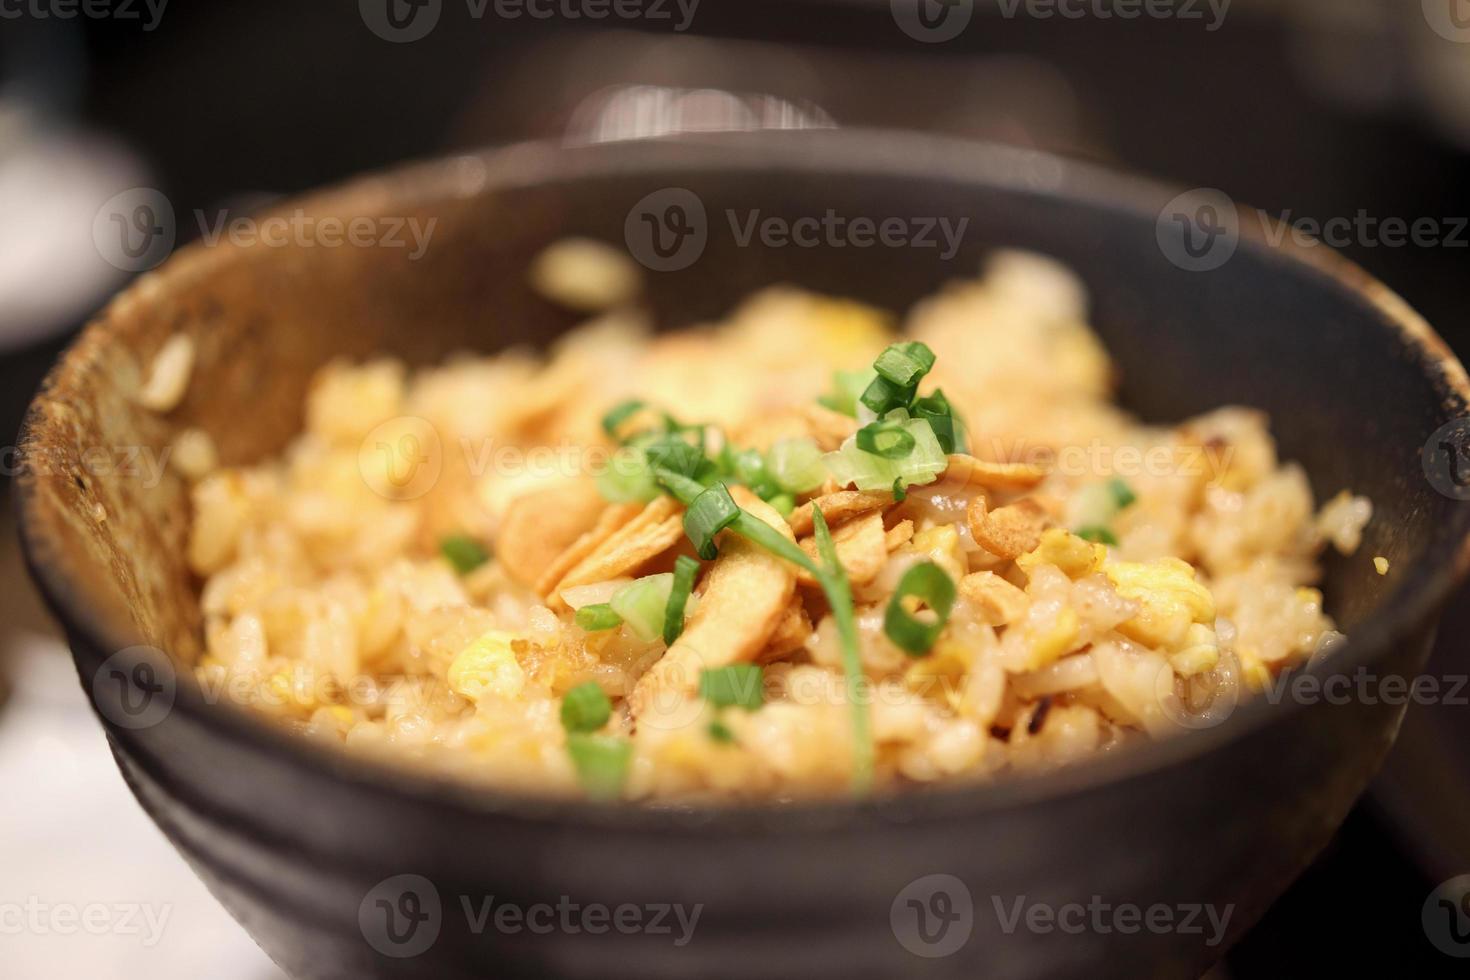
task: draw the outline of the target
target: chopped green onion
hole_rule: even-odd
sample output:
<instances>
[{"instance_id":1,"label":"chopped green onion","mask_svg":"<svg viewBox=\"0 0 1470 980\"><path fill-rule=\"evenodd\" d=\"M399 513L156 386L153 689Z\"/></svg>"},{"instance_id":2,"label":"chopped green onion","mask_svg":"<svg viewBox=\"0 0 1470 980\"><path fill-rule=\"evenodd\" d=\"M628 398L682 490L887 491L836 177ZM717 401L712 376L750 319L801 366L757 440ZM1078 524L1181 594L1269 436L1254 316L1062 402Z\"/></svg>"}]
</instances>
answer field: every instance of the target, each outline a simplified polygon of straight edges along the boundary
<instances>
[{"instance_id":1,"label":"chopped green onion","mask_svg":"<svg viewBox=\"0 0 1470 980\"><path fill-rule=\"evenodd\" d=\"M787 493L780 493L770 498L767 502L783 516L789 518L794 511L795 507L795 500L793 496Z\"/></svg>"},{"instance_id":2,"label":"chopped green onion","mask_svg":"<svg viewBox=\"0 0 1470 980\"><path fill-rule=\"evenodd\" d=\"M636 399L631 399L618 404L605 414L602 420L602 429L612 438L619 439L618 431L622 424L647 406L643 401Z\"/></svg>"},{"instance_id":3,"label":"chopped green onion","mask_svg":"<svg viewBox=\"0 0 1470 980\"><path fill-rule=\"evenodd\" d=\"M965 451L965 443L963 425L955 415L952 406L941 390L935 390L932 394L915 400L911 406L912 416L928 421L946 454Z\"/></svg>"},{"instance_id":4,"label":"chopped green onion","mask_svg":"<svg viewBox=\"0 0 1470 980\"><path fill-rule=\"evenodd\" d=\"M902 459L911 453L916 443L914 436L899 422L878 421L865 426L857 431L855 443L859 450L876 455L889 460Z\"/></svg>"},{"instance_id":5,"label":"chopped green onion","mask_svg":"<svg viewBox=\"0 0 1470 980\"><path fill-rule=\"evenodd\" d=\"M718 552L714 542L714 536L734 522L741 512L724 485L717 483L703 491L688 504L683 520L684 528L701 559L708 560L715 558Z\"/></svg>"},{"instance_id":6,"label":"chopped green onion","mask_svg":"<svg viewBox=\"0 0 1470 980\"><path fill-rule=\"evenodd\" d=\"M907 491L901 478L894 481L892 490L895 502L903 502L906 498Z\"/></svg>"},{"instance_id":7,"label":"chopped green onion","mask_svg":"<svg viewBox=\"0 0 1470 980\"><path fill-rule=\"evenodd\" d=\"M823 457L824 464L834 480L842 486L851 484L860 490L890 490L898 479L906 486L921 485L933 482L948 466L948 460L929 423L916 419L900 423L915 442L913 449L902 459L890 459L859 449L855 438L840 449Z\"/></svg>"},{"instance_id":8,"label":"chopped green onion","mask_svg":"<svg viewBox=\"0 0 1470 980\"><path fill-rule=\"evenodd\" d=\"M814 507L813 516L815 541L822 566L813 570L827 597L838 631L840 641L846 694L852 713L854 756L853 787L858 794L866 794L872 783L874 763L874 748L871 735L869 709L860 688L864 678L853 602L849 583L839 559L824 515L819 507Z\"/></svg>"},{"instance_id":9,"label":"chopped green onion","mask_svg":"<svg viewBox=\"0 0 1470 980\"><path fill-rule=\"evenodd\" d=\"M877 415L881 417L896 408L907 408L913 399L916 392L916 386L899 386L880 376L876 376L858 400Z\"/></svg>"},{"instance_id":10,"label":"chopped green onion","mask_svg":"<svg viewBox=\"0 0 1470 980\"><path fill-rule=\"evenodd\" d=\"M767 468L778 485L789 494L798 495L815 490L826 480L827 474L822 462L822 454L816 443L811 438L798 437L782 439L773 444L767 456Z\"/></svg>"},{"instance_id":11,"label":"chopped green onion","mask_svg":"<svg viewBox=\"0 0 1470 980\"><path fill-rule=\"evenodd\" d=\"M884 632L893 643L911 655L919 656L927 653L942 632L953 606L956 595L955 585L947 573L933 562L923 562L909 568L902 577L885 613ZM925 623L916 618L905 606L903 600L907 597L915 597L930 608L934 614L934 621Z\"/></svg>"},{"instance_id":12,"label":"chopped green onion","mask_svg":"<svg viewBox=\"0 0 1470 980\"><path fill-rule=\"evenodd\" d=\"M644 446L643 450L651 466L657 469L666 469L692 477L697 477L703 463L708 462L702 449L693 445L680 434L665 434L654 439Z\"/></svg>"},{"instance_id":13,"label":"chopped green onion","mask_svg":"<svg viewBox=\"0 0 1470 980\"><path fill-rule=\"evenodd\" d=\"M683 632L685 617L685 611L699 567L699 562L686 555L680 555L676 560L673 574L672 585L666 608L662 633L665 644L671 646Z\"/></svg>"},{"instance_id":14,"label":"chopped green onion","mask_svg":"<svg viewBox=\"0 0 1470 980\"><path fill-rule=\"evenodd\" d=\"M589 681L568 690L563 699L560 714L561 723L567 732L594 732L607 723L611 714L611 702L598 683Z\"/></svg>"},{"instance_id":15,"label":"chopped green onion","mask_svg":"<svg viewBox=\"0 0 1470 980\"><path fill-rule=\"evenodd\" d=\"M670 573L661 573L640 578L625 586L612 596L609 605L628 625L635 635L644 642L652 642L662 636L665 614L672 589L674 576Z\"/></svg>"},{"instance_id":16,"label":"chopped green onion","mask_svg":"<svg viewBox=\"0 0 1470 980\"><path fill-rule=\"evenodd\" d=\"M626 739L574 731L567 736L567 748L582 787L592 799L605 801L619 799L629 771L632 755L632 744Z\"/></svg>"},{"instance_id":17,"label":"chopped green onion","mask_svg":"<svg viewBox=\"0 0 1470 980\"><path fill-rule=\"evenodd\" d=\"M851 417L856 417L858 400L876 375L872 368L859 371L838 371L833 374L834 393L818 397L819 403L832 410Z\"/></svg>"},{"instance_id":18,"label":"chopped green onion","mask_svg":"<svg viewBox=\"0 0 1470 980\"><path fill-rule=\"evenodd\" d=\"M726 471L736 481L748 487L763 499L767 500L781 492L782 488L769 471L765 460L759 451L752 449L732 450L725 453Z\"/></svg>"},{"instance_id":19,"label":"chopped green onion","mask_svg":"<svg viewBox=\"0 0 1470 980\"><path fill-rule=\"evenodd\" d=\"M1111 546L1117 546L1119 542L1115 534L1108 527L1093 525L1077 528L1074 533L1085 540L1100 543Z\"/></svg>"},{"instance_id":20,"label":"chopped green onion","mask_svg":"<svg viewBox=\"0 0 1470 980\"><path fill-rule=\"evenodd\" d=\"M600 495L606 500L613 503L625 503L648 502L660 495L645 453L637 450L626 449L615 453L609 461L606 469L597 476L596 484Z\"/></svg>"},{"instance_id":21,"label":"chopped green onion","mask_svg":"<svg viewBox=\"0 0 1470 980\"><path fill-rule=\"evenodd\" d=\"M879 376L900 387L913 387L933 368L936 358L931 348L921 342L910 341L892 344L882 352L874 363L874 368Z\"/></svg>"},{"instance_id":22,"label":"chopped green onion","mask_svg":"<svg viewBox=\"0 0 1470 980\"><path fill-rule=\"evenodd\" d=\"M1106 484L1116 506L1120 510L1127 508L1137 500L1137 496L1127 482L1119 478L1115 477Z\"/></svg>"},{"instance_id":23,"label":"chopped green onion","mask_svg":"<svg viewBox=\"0 0 1470 980\"><path fill-rule=\"evenodd\" d=\"M716 719L710 723L707 730L710 737L713 741L724 744L733 744L735 741L735 736L733 732L723 721Z\"/></svg>"},{"instance_id":24,"label":"chopped green onion","mask_svg":"<svg viewBox=\"0 0 1470 980\"><path fill-rule=\"evenodd\" d=\"M717 707L740 707L753 711L763 704L763 669L760 665L740 663L702 671L699 683L699 695Z\"/></svg>"},{"instance_id":25,"label":"chopped green onion","mask_svg":"<svg viewBox=\"0 0 1470 980\"><path fill-rule=\"evenodd\" d=\"M575 622L581 628L589 632L595 632L614 628L622 624L623 619L612 607L609 603L598 603L584 606L578 609L575 614Z\"/></svg>"},{"instance_id":26,"label":"chopped green onion","mask_svg":"<svg viewBox=\"0 0 1470 980\"><path fill-rule=\"evenodd\" d=\"M475 539L466 535L449 535L440 540L440 552L460 575L468 574L486 563L490 558L488 551Z\"/></svg>"}]
</instances>

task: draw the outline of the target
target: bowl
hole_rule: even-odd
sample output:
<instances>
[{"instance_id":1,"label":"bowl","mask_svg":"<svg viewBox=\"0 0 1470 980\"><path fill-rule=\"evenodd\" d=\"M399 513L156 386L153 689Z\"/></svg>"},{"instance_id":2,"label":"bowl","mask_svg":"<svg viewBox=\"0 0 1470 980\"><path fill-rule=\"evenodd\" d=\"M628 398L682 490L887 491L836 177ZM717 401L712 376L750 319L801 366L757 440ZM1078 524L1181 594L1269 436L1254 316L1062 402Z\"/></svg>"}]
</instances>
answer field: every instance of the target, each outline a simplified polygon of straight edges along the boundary
<instances>
[{"instance_id":1,"label":"bowl","mask_svg":"<svg viewBox=\"0 0 1470 980\"><path fill-rule=\"evenodd\" d=\"M1093 321L1121 368L1123 404L1148 419L1173 420L1228 402L1270 411L1282 454L1304 464L1320 497L1347 487L1372 498L1376 512L1357 557L1327 559L1323 591L1349 639L1306 677L1413 675L1422 662L1440 605L1467 567L1470 509L1426 476L1425 442L1466 413L1467 377L1440 340L1402 301L1357 268L1262 221L1241 220L1212 259L1175 228L1171 189L1027 151L879 131L737 133L587 146L519 145L373 175L285 206L275 214L434 226L427 249L224 241L190 246L116 298L63 357L29 409L17 503L30 567L72 646L79 673L135 796L223 904L293 978L538 976L1199 977L1326 843L1389 749L1405 707L1379 697L1252 699L1210 728L1044 775L874 799L718 807L637 807L540 800L396 769L297 739L201 690L183 666L201 653L197 584L185 565L187 489L172 471L125 465L124 455L156 460L182 426L210 431L227 465L278 452L298 429L309 375L331 357L389 353L424 364L459 349L546 342L577 319L528 289L527 265L543 246L570 234L627 244L650 268L646 301L662 325L714 318L752 290L783 280L900 310L1004 245L1052 254L1076 269L1091 290ZM828 214L966 226L957 247L807 247L739 233L750 219ZM197 363L184 402L164 416L139 409L135 400L155 353L178 331L194 338ZM1371 555L1391 560L1387 576L1374 572ZM1216 223L1237 212L1197 212Z\"/></svg>"}]
</instances>

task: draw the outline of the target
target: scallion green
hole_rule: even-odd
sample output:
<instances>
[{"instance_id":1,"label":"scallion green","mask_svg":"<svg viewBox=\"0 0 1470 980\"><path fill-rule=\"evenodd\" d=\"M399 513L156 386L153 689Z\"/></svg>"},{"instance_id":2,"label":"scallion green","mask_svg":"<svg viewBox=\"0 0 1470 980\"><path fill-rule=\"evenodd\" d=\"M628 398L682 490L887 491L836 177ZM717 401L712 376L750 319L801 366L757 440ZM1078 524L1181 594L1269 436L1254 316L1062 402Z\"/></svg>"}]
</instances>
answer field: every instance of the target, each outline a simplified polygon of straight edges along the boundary
<instances>
[{"instance_id":1,"label":"scallion green","mask_svg":"<svg viewBox=\"0 0 1470 980\"><path fill-rule=\"evenodd\" d=\"M686 555L680 555L676 560L673 574L672 585L666 607L662 632L665 645L672 646L684 629L685 611L699 568L699 562Z\"/></svg>"},{"instance_id":2,"label":"scallion green","mask_svg":"<svg viewBox=\"0 0 1470 980\"><path fill-rule=\"evenodd\" d=\"M603 801L619 799L626 781L632 758L632 744L626 739L583 732L574 732L567 735L567 748L580 783L590 798Z\"/></svg>"},{"instance_id":3,"label":"scallion green","mask_svg":"<svg viewBox=\"0 0 1470 980\"><path fill-rule=\"evenodd\" d=\"M716 707L739 707L754 711L762 705L764 676L762 666L742 663L703 670L700 676L699 687L700 696Z\"/></svg>"},{"instance_id":4,"label":"scallion green","mask_svg":"<svg viewBox=\"0 0 1470 980\"><path fill-rule=\"evenodd\" d=\"M813 439L802 437L780 439L772 445L767 455L767 468L781 489L793 495L808 493L820 487L827 477L820 449Z\"/></svg>"},{"instance_id":5,"label":"scallion green","mask_svg":"<svg viewBox=\"0 0 1470 980\"><path fill-rule=\"evenodd\" d=\"M898 586L887 607L884 620L884 632L894 644L912 656L920 656L928 653L944 628L955 601L956 593L955 585L949 575L934 562L923 562L910 567L900 579ZM920 621L905 605L904 599L912 596L928 607L934 614L931 622Z\"/></svg>"},{"instance_id":6,"label":"scallion green","mask_svg":"<svg viewBox=\"0 0 1470 980\"><path fill-rule=\"evenodd\" d=\"M593 732L603 727L611 717L611 702L598 683L589 681L572 688L564 695L560 711L560 719L564 729L570 733L581 732Z\"/></svg>"},{"instance_id":7,"label":"scallion green","mask_svg":"<svg viewBox=\"0 0 1470 980\"><path fill-rule=\"evenodd\" d=\"M741 511L731 497L728 489L721 483L717 483L703 491L688 504L683 520L683 526L701 559L708 560L715 558L717 554L714 537L735 521Z\"/></svg>"},{"instance_id":8,"label":"scallion green","mask_svg":"<svg viewBox=\"0 0 1470 980\"><path fill-rule=\"evenodd\" d=\"M577 610L575 616L575 622L582 629L591 632L595 632L614 628L622 624L623 619L612 607L609 603L597 603L584 606Z\"/></svg>"},{"instance_id":9,"label":"scallion green","mask_svg":"<svg viewBox=\"0 0 1470 980\"><path fill-rule=\"evenodd\" d=\"M652 642L662 636L665 614L672 589L674 576L670 573L661 573L640 578L625 586L612 596L609 605L623 619L638 638L644 642Z\"/></svg>"},{"instance_id":10,"label":"scallion green","mask_svg":"<svg viewBox=\"0 0 1470 980\"><path fill-rule=\"evenodd\" d=\"M467 535L458 534L444 537L440 542L440 553L454 568L458 574L465 575L486 563L490 558L489 552L479 541Z\"/></svg>"}]
</instances>

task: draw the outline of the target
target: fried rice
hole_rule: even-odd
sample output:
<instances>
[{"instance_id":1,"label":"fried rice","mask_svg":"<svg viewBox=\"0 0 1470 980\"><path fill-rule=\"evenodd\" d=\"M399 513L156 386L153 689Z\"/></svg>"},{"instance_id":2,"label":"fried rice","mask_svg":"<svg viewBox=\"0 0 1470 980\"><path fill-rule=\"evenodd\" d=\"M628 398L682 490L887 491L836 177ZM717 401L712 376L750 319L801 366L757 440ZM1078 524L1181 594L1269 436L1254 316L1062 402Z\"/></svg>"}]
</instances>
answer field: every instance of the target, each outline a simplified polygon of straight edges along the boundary
<instances>
[{"instance_id":1,"label":"fried rice","mask_svg":"<svg viewBox=\"0 0 1470 980\"><path fill-rule=\"evenodd\" d=\"M1263 413L1231 406L1173 425L1144 424L1112 403L1116 371L1086 321L1086 293L1072 273L1039 255L998 253L980 278L951 284L899 319L859 303L780 286L752 296L720 323L655 334L633 306L604 312L542 353L518 349L412 369L393 359L329 364L317 374L304 407L305 428L280 457L242 468L220 469L203 433L187 432L193 508L188 561L201 578L207 652L195 670L207 695L244 704L310 739L515 791L642 800L784 799L849 793L866 744L872 788L885 791L1051 768L1219 722L1239 702L1339 639L1316 587L1323 547L1354 551L1372 506L1344 489L1318 509L1305 471L1279 459ZM920 391L942 390L968 437L928 483L860 491L826 473L795 492L728 480L736 505L822 565L816 524L826 522L853 602L860 676L849 667L827 580L724 528L711 543L718 555L700 560L677 498L607 499L625 442L607 414L621 403L632 426L673 418L693 422L712 459L731 446L778 471L777 453L851 453L863 410L833 402L834 372L862 372L897 340L921 342L935 359ZM953 587L949 610L939 600L895 597L908 571L932 564ZM697 568L683 613L660 607L673 570ZM709 677L736 666L759 687L734 698L715 695ZM916 652L895 641L894 606L924 638ZM674 630L658 631L658 616L678 615Z\"/></svg>"}]
</instances>

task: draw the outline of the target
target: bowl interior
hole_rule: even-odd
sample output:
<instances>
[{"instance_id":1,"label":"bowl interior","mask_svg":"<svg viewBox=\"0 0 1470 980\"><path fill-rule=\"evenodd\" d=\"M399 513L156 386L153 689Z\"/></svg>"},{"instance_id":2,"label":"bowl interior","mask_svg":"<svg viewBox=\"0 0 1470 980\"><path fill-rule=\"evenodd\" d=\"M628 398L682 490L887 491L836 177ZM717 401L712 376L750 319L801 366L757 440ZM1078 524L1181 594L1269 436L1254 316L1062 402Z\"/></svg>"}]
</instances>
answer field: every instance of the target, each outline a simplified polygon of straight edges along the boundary
<instances>
[{"instance_id":1,"label":"bowl interior","mask_svg":"<svg viewBox=\"0 0 1470 980\"><path fill-rule=\"evenodd\" d=\"M530 291L525 270L541 247L570 234L622 244L630 211L648 195L683 187L703 207L704 250L686 269L647 273L647 299L661 325L676 326L720 316L754 289L784 281L901 311L951 278L971 276L994 247L1028 248L1057 257L1081 274L1091 292L1092 320L1120 367L1122 402L1145 419L1167 422L1224 404L1253 405L1270 413L1282 456L1303 462L1320 501L1346 487L1372 498L1376 512L1357 557L1327 557L1324 586L1331 611L1350 634L1393 604L1388 597L1446 589L1468 519L1463 506L1435 491L1421 471L1420 448L1436 427L1465 412L1463 371L1413 335L1415 318L1363 275L1321 253L1294 257L1247 233L1231 260L1209 273L1188 272L1171 263L1156 241L1156 217L1169 192L1035 155L988 147L857 133L807 133L628 144L570 150L530 145L366 179L298 204L313 217L372 217L433 230L421 257L404 229L405 247L194 247L136 284L86 333L50 380L32 412L26 447L31 466L22 490L28 540L46 586L67 619L117 647L136 636L189 660L201 647L196 585L185 565L187 491L171 470L149 480L115 462L133 446L157 458L180 428L197 425L212 433L225 463L244 463L281 449L300 427L302 401L311 372L333 357L393 354L414 363L431 363L454 351L544 343L580 319ZM933 246L804 247L743 236L751 221L829 216L928 228ZM192 382L180 407L160 418L133 402L155 353L176 330L191 334L198 350ZM1373 555L1390 558L1389 576L1375 574ZM959 236L951 256L945 227Z\"/></svg>"}]
</instances>

